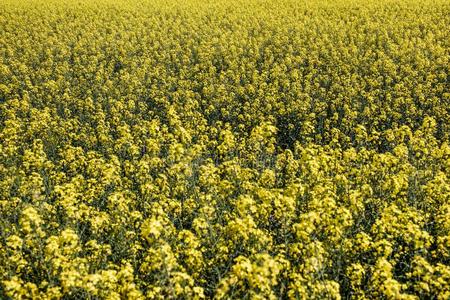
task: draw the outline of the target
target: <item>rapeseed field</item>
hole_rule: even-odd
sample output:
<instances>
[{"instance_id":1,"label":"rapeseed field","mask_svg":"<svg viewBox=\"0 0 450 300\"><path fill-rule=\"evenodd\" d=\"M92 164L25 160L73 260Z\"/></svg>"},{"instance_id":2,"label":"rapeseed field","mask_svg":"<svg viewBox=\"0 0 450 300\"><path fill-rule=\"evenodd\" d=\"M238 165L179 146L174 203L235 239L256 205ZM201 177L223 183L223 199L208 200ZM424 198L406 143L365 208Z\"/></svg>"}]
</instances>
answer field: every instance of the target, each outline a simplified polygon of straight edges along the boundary
<instances>
[{"instance_id":1,"label":"rapeseed field","mask_svg":"<svg viewBox=\"0 0 450 300\"><path fill-rule=\"evenodd\" d=\"M0 0L0 299L450 299L450 4L449 0L177 0Z\"/></svg>"}]
</instances>

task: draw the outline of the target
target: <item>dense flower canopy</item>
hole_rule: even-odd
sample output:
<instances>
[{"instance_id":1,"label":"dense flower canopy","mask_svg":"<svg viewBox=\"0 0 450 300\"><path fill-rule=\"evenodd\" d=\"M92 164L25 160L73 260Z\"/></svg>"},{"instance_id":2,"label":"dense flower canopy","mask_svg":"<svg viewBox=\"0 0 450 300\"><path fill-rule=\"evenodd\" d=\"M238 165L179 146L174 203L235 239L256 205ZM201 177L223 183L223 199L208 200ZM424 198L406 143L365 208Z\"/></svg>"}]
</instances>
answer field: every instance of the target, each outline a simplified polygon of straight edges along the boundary
<instances>
[{"instance_id":1,"label":"dense flower canopy","mask_svg":"<svg viewBox=\"0 0 450 300\"><path fill-rule=\"evenodd\" d=\"M0 0L0 299L444 299L450 299L450 4L448 0L246 0L188 0L184 1L126 0Z\"/></svg>"}]
</instances>

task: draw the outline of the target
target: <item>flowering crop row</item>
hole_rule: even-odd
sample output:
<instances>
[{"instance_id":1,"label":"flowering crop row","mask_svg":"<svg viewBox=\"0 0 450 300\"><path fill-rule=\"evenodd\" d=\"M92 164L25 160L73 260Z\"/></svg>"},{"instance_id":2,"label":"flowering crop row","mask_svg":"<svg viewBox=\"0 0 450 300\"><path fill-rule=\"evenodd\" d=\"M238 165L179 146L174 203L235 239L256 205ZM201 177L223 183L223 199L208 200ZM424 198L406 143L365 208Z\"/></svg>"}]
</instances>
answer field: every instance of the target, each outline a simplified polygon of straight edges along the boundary
<instances>
[{"instance_id":1,"label":"flowering crop row","mask_svg":"<svg viewBox=\"0 0 450 300\"><path fill-rule=\"evenodd\" d=\"M184 1L126 0L0 0L0 299L450 299L450 3L446 0L301 0L190 0Z\"/></svg>"}]
</instances>

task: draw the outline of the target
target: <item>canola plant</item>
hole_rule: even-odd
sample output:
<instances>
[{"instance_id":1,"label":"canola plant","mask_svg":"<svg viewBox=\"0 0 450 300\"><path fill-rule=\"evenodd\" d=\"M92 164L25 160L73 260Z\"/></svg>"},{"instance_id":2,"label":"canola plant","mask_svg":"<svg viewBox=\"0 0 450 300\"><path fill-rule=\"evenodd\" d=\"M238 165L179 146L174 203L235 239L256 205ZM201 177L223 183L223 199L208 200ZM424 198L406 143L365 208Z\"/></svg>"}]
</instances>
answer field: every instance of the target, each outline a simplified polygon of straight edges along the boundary
<instances>
[{"instance_id":1,"label":"canola plant","mask_svg":"<svg viewBox=\"0 0 450 300\"><path fill-rule=\"evenodd\" d=\"M188 0L184 1L126 0L0 0L0 299L450 299L450 2L446 0Z\"/></svg>"}]
</instances>

